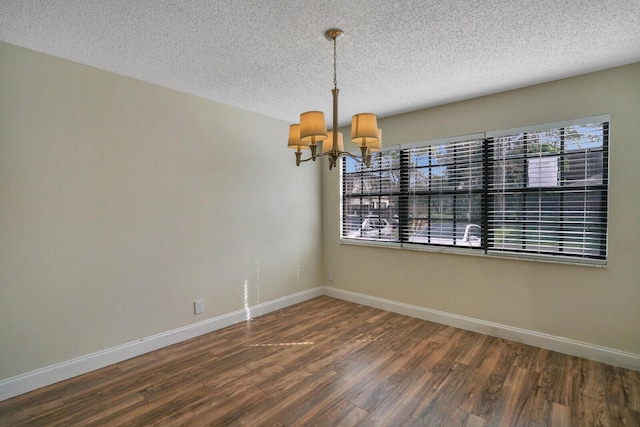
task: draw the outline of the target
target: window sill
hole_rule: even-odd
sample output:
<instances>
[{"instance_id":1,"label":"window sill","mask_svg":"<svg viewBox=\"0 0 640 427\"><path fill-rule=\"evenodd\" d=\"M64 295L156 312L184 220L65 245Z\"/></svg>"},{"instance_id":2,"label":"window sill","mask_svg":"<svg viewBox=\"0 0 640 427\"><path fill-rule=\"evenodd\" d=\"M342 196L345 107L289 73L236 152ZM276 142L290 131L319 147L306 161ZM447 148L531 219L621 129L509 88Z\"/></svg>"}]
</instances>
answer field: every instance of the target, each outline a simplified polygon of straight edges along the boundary
<instances>
[{"instance_id":1,"label":"window sill","mask_svg":"<svg viewBox=\"0 0 640 427\"><path fill-rule=\"evenodd\" d=\"M494 251L490 251L486 254L482 249L460 247L460 248L441 246L433 246L414 244L409 243L405 244L394 242L341 238L339 243L344 245L395 249L447 254L474 256L483 258L500 259L515 261L528 261L568 265L588 267L607 268L607 260L582 259L559 256L543 255L535 256L524 254L512 254Z\"/></svg>"}]
</instances>

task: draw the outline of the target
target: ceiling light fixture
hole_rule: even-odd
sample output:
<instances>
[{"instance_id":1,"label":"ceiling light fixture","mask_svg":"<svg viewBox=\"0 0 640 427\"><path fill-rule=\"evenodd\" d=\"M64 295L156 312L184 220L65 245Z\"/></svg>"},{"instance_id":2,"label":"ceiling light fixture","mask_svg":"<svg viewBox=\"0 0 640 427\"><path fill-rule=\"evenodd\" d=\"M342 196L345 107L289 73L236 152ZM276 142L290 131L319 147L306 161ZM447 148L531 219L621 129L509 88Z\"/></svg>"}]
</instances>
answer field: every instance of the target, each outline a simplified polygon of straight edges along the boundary
<instances>
[{"instance_id":1,"label":"ceiling light fixture","mask_svg":"<svg viewBox=\"0 0 640 427\"><path fill-rule=\"evenodd\" d=\"M300 115L300 123L290 125L288 147L296 150L296 165L311 160L315 161L317 157L325 155L329 157L329 170L336 166L340 156L348 156L370 167L371 152L381 151L381 130L377 126L377 116L368 112L354 115L352 119L351 134L351 141L360 147L360 158L344 150L342 132L337 132L338 126L338 96L339 90L337 86L337 41L345 35L341 29L331 29L324 34L334 44L334 87L331 91L333 95L333 130L328 132L323 111L308 111ZM301 159L303 149L311 149L311 158ZM321 152L318 154L318 146L321 142Z\"/></svg>"}]
</instances>

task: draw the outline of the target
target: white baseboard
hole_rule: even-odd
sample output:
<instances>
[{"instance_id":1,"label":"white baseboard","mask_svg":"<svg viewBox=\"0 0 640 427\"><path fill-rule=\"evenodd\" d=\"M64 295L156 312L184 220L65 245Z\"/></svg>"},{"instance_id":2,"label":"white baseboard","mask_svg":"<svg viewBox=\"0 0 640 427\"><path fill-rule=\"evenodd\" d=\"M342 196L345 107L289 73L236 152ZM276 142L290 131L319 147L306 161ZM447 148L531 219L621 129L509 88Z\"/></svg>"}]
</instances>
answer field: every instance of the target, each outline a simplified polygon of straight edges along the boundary
<instances>
[{"instance_id":1,"label":"white baseboard","mask_svg":"<svg viewBox=\"0 0 640 427\"><path fill-rule=\"evenodd\" d=\"M323 287L317 287L253 306L246 310L240 310L212 318L183 327L161 333L132 342L43 368L0 381L0 401L64 380L144 354L174 344L247 320L247 316L256 317L274 311L323 295Z\"/></svg>"},{"instance_id":2,"label":"white baseboard","mask_svg":"<svg viewBox=\"0 0 640 427\"><path fill-rule=\"evenodd\" d=\"M554 351L633 370L640 370L640 355L616 350L569 339L500 324L403 303L330 287L324 287L324 295L392 312L422 319L470 331L506 339Z\"/></svg>"}]
</instances>

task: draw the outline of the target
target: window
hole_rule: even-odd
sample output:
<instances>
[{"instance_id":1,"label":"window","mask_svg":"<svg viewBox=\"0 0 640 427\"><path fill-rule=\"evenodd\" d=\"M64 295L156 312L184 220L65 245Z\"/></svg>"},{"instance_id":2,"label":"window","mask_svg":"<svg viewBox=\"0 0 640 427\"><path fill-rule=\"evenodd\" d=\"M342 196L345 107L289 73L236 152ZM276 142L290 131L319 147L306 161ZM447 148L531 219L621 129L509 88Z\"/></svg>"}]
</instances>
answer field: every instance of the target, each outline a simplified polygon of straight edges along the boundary
<instances>
[{"instance_id":1,"label":"window","mask_svg":"<svg viewBox=\"0 0 640 427\"><path fill-rule=\"evenodd\" d=\"M481 241L477 233L480 228L484 169L483 158L484 142L481 138L455 142L441 141L430 145L407 148L402 150L401 155L403 168L406 172L404 185L405 191L402 198L401 209L403 220L401 231L402 241L442 246L466 246L481 247Z\"/></svg>"},{"instance_id":2,"label":"window","mask_svg":"<svg viewBox=\"0 0 640 427\"><path fill-rule=\"evenodd\" d=\"M342 239L423 248L433 248L529 258L580 260L596 264L605 264L607 251L608 144L608 116L602 116L574 121L414 144L384 151L375 155L369 169L349 158L344 159L342 167Z\"/></svg>"},{"instance_id":3,"label":"window","mask_svg":"<svg viewBox=\"0 0 640 427\"><path fill-rule=\"evenodd\" d=\"M607 207L608 122L598 123L586 123L535 131L524 131L492 137L488 141L490 157L488 162L491 174L488 193L488 249L499 252L557 255L601 259L606 259Z\"/></svg>"},{"instance_id":4,"label":"window","mask_svg":"<svg viewBox=\"0 0 640 427\"><path fill-rule=\"evenodd\" d=\"M348 157L344 158L342 167L343 195L342 209L343 207L342 237L351 239L399 242L398 227L399 223L400 179L400 158L398 150L380 152L372 158L371 166L367 168L363 165Z\"/></svg>"}]
</instances>

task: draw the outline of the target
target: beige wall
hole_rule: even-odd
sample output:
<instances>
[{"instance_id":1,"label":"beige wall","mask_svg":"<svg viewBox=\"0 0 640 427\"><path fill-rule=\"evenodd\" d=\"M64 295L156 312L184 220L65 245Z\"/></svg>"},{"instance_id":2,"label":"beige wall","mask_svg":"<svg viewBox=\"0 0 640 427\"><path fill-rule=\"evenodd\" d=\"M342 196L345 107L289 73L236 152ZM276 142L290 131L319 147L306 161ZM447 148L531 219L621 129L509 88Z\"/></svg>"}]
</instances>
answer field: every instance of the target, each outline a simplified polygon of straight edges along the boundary
<instances>
[{"instance_id":1,"label":"beige wall","mask_svg":"<svg viewBox=\"0 0 640 427\"><path fill-rule=\"evenodd\" d=\"M0 380L238 310L244 307L244 286L247 282L249 306L321 285L320 174L318 167L295 168L294 153L286 148L287 123L6 44L0 45ZM196 317L193 312L193 300L204 298L205 314Z\"/></svg>"},{"instance_id":2,"label":"beige wall","mask_svg":"<svg viewBox=\"0 0 640 427\"><path fill-rule=\"evenodd\" d=\"M459 315L566 338L640 355L640 139L640 63L623 67L402 115L381 120L385 145L390 145L611 113L610 158L609 262L607 268L567 265L348 245L339 243L339 173L323 171L323 235L325 263L325 284L346 290ZM335 282L327 282L328 270L334 271Z\"/></svg>"}]
</instances>

